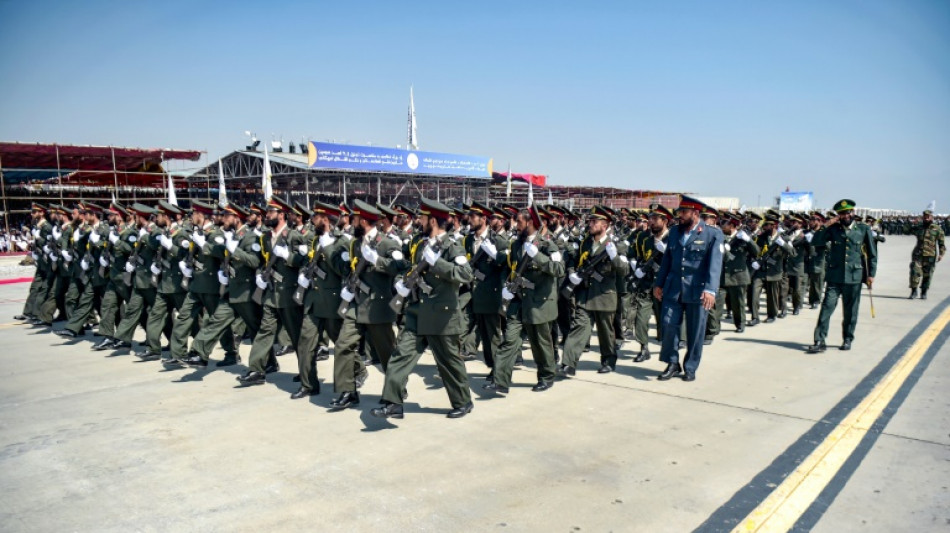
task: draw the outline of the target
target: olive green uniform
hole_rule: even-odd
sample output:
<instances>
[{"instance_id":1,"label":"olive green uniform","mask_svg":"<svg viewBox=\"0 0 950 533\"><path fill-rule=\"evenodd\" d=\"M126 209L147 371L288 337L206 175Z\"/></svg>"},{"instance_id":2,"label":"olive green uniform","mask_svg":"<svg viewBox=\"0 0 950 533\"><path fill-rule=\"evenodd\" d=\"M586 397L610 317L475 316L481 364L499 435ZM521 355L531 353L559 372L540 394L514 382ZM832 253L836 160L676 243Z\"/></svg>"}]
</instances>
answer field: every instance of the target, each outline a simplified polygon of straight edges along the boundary
<instances>
[{"instance_id":1,"label":"olive green uniform","mask_svg":"<svg viewBox=\"0 0 950 533\"><path fill-rule=\"evenodd\" d=\"M129 239L136 234L137 230L134 225L123 225L117 230L113 229L107 238L108 245L100 255L99 268L100 276L106 276L108 280L102 299L100 310L100 322L98 332L102 337L115 337L116 324L120 321L122 308L131 296L131 288L125 281L124 276L126 263L132 252L134 244Z\"/></svg>"},{"instance_id":2,"label":"olive green uniform","mask_svg":"<svg viewBox=\"0 0 950 533\"><path fill-rule=\"evenodd\" d=\"M182 284L182 272L178 264L187 254L187 246L181 246L182 240L186 235L178 227L169 232L156 227L149 234L149 245L156 251L149 269L151 279L156 290L156 299L149 312L146 325L146 346L151 353L157 354L161 353L161 336L164 332L170 340L173 338L174 318L184 303L186 291ZM171 247L167 248L161 244L160 235L170 240Z\"/></svg>"},{"instance_id":3,"label":"olive green uniform","mask_svg":"<svg viewBox=\"0 0 950 533\"><path fill-rule=\"evenodd\" d=\"M831 317L840 297L843 303L843 341L848 342L853 340L857 322L862 283L867 268L867 276L874 277L876 273L877 263L876 243L867 225L854 220L849 227L836 223L828 227L824 227L816 232L811 243L816 246L826 246L828 250L826 269L826 289L814 335L815 344L824 344L827 336Z\"/></svg>"},{"instance_id":4,"label":"olive green uniform","mask_svg":"<svg viewBox=\"0 0 950 533\"><path fill-rule=\"evenodd\" d=\"M912 252L912 261L910 265L910 288L916 290L919 286L924 296L929 288L936 263L942 259L946 251L944 232L937 223L932 223L928 226L919 226L912 229L912 234L918 239Z\"/></svg>"},{"instance_id":5,"label":"olive green uniform","mask_svg":"<svg viewBox=\"0 0 950 533\"><path fill-rule=\"evenodd\" d=\"M156 288L152 285L150 268L157 243L151 243L150 235L154 230L154 224L149 224L144 228L139 229L130 235L126 243L134 247L125 265L125 273L132 275L132 289L131 296L126 305L124 315L116 330L115 337L119 341L131 343L135 329L148 314L156 299Z\"/></svg>"},{"instance_id":6,"label":"olive green uniform","mask_svg":"<svg viewBox=\"0 0 950 533\"><path fill-rule=\"evenodd\" d=\"M485 364L490 368L494 368L494 359L502 343L502 318L498 312L501 307L501 292L507 267L508 239L487 229L484 235L469 234L463 241L467 259L471 262L474 280L471 292L471 309L476 330L482 344ZM496 255L493 259L482 248L481 243L486 240L495 246Z\"/></svg>"}]
</instances>

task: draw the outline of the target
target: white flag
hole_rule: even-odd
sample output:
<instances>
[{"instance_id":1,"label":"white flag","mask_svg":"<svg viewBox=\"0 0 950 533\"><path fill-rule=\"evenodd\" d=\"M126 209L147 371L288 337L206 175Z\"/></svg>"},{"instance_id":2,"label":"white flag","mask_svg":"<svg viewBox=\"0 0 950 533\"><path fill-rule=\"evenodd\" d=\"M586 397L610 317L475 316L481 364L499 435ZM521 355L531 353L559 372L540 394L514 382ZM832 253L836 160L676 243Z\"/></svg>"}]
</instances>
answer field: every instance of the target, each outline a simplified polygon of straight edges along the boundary
<instances>
[{"instance_id":1,"label":"white flag","mask_svg":"<svg viewBox=\"0 0 950 533\"><path fill-rule=\"evenodd\" d=\"M264 157L262 177L262 190L265 202L269 201L273 195L272 182L272 175L269 158L267 147L265 145L264 152Z\"/></svg>"},{"instance_id":2,"label":"white flag","mask_svg":"<svg viewBox=\"0 0 950 533\"><path fill-rule=\"evenodd\" d=\"M547 201L549 205L552 204L553 204L553 197L552 192L549 188L548 196L548 200Z\"/></svg>"},{"instance_id":3,"label":"white flag","mask_svg":"<svg viewBox=\"0 0 950 533\"><path fill-rule=\"evenodd\" d=\"M410 101L408 115L408 140L407 145L410 150L418 150L417 131L416 116L414 107L413 89L411 85L410 90Z\"/></svg>"},{"instance_id":4,"label":"white flag","mask_svg":"<svg viewBox=\"0 0 950 533\"><path fill-rule=\"evenodd\" d=\"M936 201L934 200L932 200L926 209L932 212L935 212L936 208Z\"/></svg>"},{"instance_id":5,"label":"white flag","mask_svg":"<svg viewBox=\"0 0 950 533\"><path fill-rule=\"evenodd\" d=\"M534 199L533 198L533 185L530 175L527 180L529 185L528 197L527 202L527 206L529 207L533 206Z\"/></svg>"},{"instance_id":6,"label":"white flag","mask_svg":"<svg viewBox=\"0 0 950 533\"><path fill-rule=\"evenodd\" d=\"M112 200L111 200L113 204L117 204L116 195L115 196L115 192L113 189L112 194Z\"/></svg>"},{"instance_id":7,"label":"white flag","mask_svg":"<svg viewBox=\"0 0 950 533\"><path fill-rule=\"evenodd\" d=\"M173 182L171 174L168 174L168 202L169 204L177 206L178 204L176 193Z\"/></svg>"},{"instance_id":8,"label":"white flag","mask_svg":"<svg viewBox=\"0 0 950 533\"><path fill-rule=\"evenodd\" d=\"M226 194L225 184L224 177L223 164L221 159L219 159L218 171L219 173L219 185L218 183L219 191L219 205L223 208L228 206L228 202Z\"/></svg>"},{"instance_id":9,"label":"white flag","mask_svg":"<svg viewBox=\"0 0 950 533\"><path fill-rule=\"evenodd\" d=\"M510 200L512 188L512 184L511 180L512 178L510 166L510 162L508 166L507 179L507 185L506 196L508 200Z\"/></svg>"}]
</instances>

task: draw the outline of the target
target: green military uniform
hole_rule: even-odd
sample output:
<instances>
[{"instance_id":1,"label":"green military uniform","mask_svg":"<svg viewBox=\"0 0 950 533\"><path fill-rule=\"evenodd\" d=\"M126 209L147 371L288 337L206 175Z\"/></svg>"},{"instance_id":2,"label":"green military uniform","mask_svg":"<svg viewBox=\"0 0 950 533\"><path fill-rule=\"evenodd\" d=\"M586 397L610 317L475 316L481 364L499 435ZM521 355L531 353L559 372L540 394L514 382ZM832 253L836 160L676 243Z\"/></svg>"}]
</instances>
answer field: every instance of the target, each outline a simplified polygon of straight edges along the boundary
<instances>
[{"instance_id":1,"label":"green military uniform","mask_svg":"<svg viewBox=\"0 0 950 533\"><path fill-rule=\"evenodd\" d=\"M822 293L824 286L824 279L826 248L825 246L815 246L813 242L814 233L810 231L805 234L806 239L809 243L805 267L808 278L808 286L809 306L814 309L820 305Z\"/></svg>"},{"instance_id":2,"label":"green military uniform","mask_svg":"<svg viewBox=\"0 0 950 533\"><path fill-rule=\"evenodd\" d=\"M58 309L60 318L64 319L68 317L65 305L65 298L69 287L71 276L71 269L70 262L65 261L65 256L69 255L68 242L71 237L72 229L71 224L62 225L58 223L53 225L48 243L49 251L47 256L51 264L51 283L46 299L40 307L39 320L44 323L51 324ZM60 213L65 213L65 209L59 208Z\"/></svg>"},{"instance_id":3,"label":"green military uniform","mask_svg":"<svg viewBox=\"0 0 950 533\"><path fill-rule=\"evenodd\" d=\"M107 341L114 338L116 325L121 315L120 311L125 303L129 301L131 294L131 288L124 280L126 262L132 254L134 243L129 240L136 234L137 230L133 224L126 225L120 223L118 227L111 230L107 239L107 246L100 255L98 272L100 276L108 277L108 281L102 299L100 311L100 322L98 332ZM113 204L109 209L125 216L125 209L119 205Z\"/></svg>"},{"instance_id":4,"label":"green military uniform","mask_svg":"<svg viewBox=\"0 0 950 533\"><path fill-rule=\"evenodd\" d=\"M746 292L751 281L749 270L750 259L758 256L760 249L757 243L743 229L731 235L725 235L722 275L720 285L720 292L725 292L725 305L730 310L734 324L738 331L742 331L746 324L745 306L746 302Z\"/></svg>"},{"instance_id":5,"label":"green military uniform","mask_svg":"<svg viewBox=\"0 0 950 533\"><path fill-rule=\"evenodd\" d=\"M182 307L187 293L182 283L183 275L179 263L188 254L187 235L178 228L166 229L155 227L148 236L150 247L156 251L149 269L152 283L156 290L156 299L149 312L146 324L146 342L147 348L146 357L159 358L161 353L161 336L164 332L170 340L174 338L174 326L176 315ZM161 201L158 207L171 217L180 212L176 207Z\"/></svg>"},{"instance_id":6,"label":"green military uniform","mask_svg":"<svg viewBox=\"0 0 950 533\"><path fill-rule=\"evenodd\" d=\"M839 222L825 226L818 230L812 239L812 244L816 246L827 246L828 251L826 269L826 289L814 335L815 351L824 347L829 327L830 319L840 297L843 303L843 349L849 349L857 323L862 281L865 275L872 278L876 275L877 261L876 243L867 224L853 220L848 227ZM841 200L835 206L835 211L840 213L853 210L855 203L850 200Z\"/></svg>"},{"instance_id":7,"label":"green military uniform","mask_svg":"<svg viewBox=\"0 0 950 533\"><path fill-rule=\"evenodd\" d=\"M805 262L809 252L809 244L801 230L797 230L787 237L794 249L796 253L787 257L787 270L793 313L794 315L798 315L804 303L804 296L803 291L805 284Z\"/></svg>"},{"instance_id":8,"label":"green military uniform","mask_svg":"<svg viewBox=\"0 0 950 533\"><path fill-rule=\"evenodd\" d=\"M136 327L147 317L156 297L156 289L152 284L150 268L157 244L151 237L155 229L154 224L148 223L129 236L126 244L132 246L132 251L126 262L123 277L126 282L131 284L132 288L131 296L126 305L124 315L116 330L115 339L122 344L115 347L124 347L131 344ZM140 204L135 204L129 209L141 216L150 216L154 213L154 209Z\"/></svg>"},{"instance_id":9,"label":"green military uniform","mask_svg":"<svg viewBox=\"0 0 950 533\"><path fill-rule=\"evenodd\" d=\"M104 246L108 244L109 227L105 222L99 222L96 227L91 227L79 249L77 249L77 254L81 254L77 261L80 272L77 290L81 288L82 292L78 300L76 308L65 329L75 334L82 334L85 327L93 317L96 298L100 298L109 279L100 273L98 261ZM94 210L101 214L102 209L93 205L88 205L84 208ZM85 251L80 250L84 247Z\"/></svg>"},{"instance_id":10,"label":"green military uniform","mask_svg":"<svg viewBox=\"0 0 950 533\"><path fill-rule=\"evenodd\" d=\"M926 298L936 264L944 257L946 250L944 230L935 222L928 225L921 225L912 229L911 233L916 237L917 241L912 253L912 260L910 266L910 287L913 291L911 298L915 296L919 286L922 299ZM931 214L928 210L925 214Z\"/></svg>"},{"instance_id":11,"label":"green military uniform","mask_svg":"<svg viewBox=\"0 0 950 533\"><path fill-rule=\"evenodd\" d=\"M660 267L668 238L668 230L664 229L661 233L657 234L651 230L643 231L637 234L632 246L631 259L637 263L633 268L633 275L629 277L630 281L629 291L631 295L630 306L628 313L632 318L632 327L634 334L634 339L640 344L640 351L636 359L637 363L649 359L649 324L651 316L655 316L658 330L660 322L659 317L659 301L654 298L652 289L655 276ZM667 216L662 212L657 212L656 216Z\"/></svg>"},{"instance_id":12,"label":"green military uniform","mask_svg":"<svg viewBox=\"0 0 950 533\"><path fill-rule=\"evenodd\" d=\"M89 274L82 269L81 262L87 251L88 235L92 229L81 219L72 226L65 250L70 251L66 262L69 266L69 284L65 298L68 324L80 310L79 306L80 300L90 279ZM82 323L78 329L80 334L86 323ZM90 299L90 308L92 303Z\"/></svg>"},{"instance_id":13,"label":"green military uniform","mask_svg":"<svg viewBox=\"0 0 950 533\"><path fill-rule=\"evenodd\" d=\"M23 310L23 317L27 319L38 319L41 305L46 299L49 290L52 273L51 266L48 256L42 250L47 244L52 227L49 221L44 218L37 223L31 231L34 238L32 255L36 269ZM33 210L41 210L45 213L46 209L38 204L33 204Z\"/></svg>"},{"instance_id":14,"label":"green military uniform","mask_svg":"<svg viewBox=\"0 0 950 533\"><path fill-rule=\"evenodd\" d=\"M498 312L501 306L501 294L507 262L508 240L492 231L486 227L481 234L469 234L463 241L464 250L472 268L474 280L471 292L471 309L475 326L482 343L485 363L492 370L494 366L494 361L502 342L501 316ZM489 250L496 255L491 256Z\"/></svg>"},{"instance_id":15,"label":"green military uniform","mask_svg":"<svg viewBox=\"0 0 950 533\"><path fill-rule=\"evenodd\" d=\"M766 291L767 311L767 321L772 322L779 315L780 307L784 309L784 305L781 301L781 284L785 274L785 256L794 254L795 250L789 242L776 232L773 236L762 232L758 237L756 243L759 248L759 254L752 262L753 275L752 284L752 317L754 321L758 322L760 297L763 287ZM769 221L773 223L778 223L777 219Z\"/></svg>"}]
</instances>

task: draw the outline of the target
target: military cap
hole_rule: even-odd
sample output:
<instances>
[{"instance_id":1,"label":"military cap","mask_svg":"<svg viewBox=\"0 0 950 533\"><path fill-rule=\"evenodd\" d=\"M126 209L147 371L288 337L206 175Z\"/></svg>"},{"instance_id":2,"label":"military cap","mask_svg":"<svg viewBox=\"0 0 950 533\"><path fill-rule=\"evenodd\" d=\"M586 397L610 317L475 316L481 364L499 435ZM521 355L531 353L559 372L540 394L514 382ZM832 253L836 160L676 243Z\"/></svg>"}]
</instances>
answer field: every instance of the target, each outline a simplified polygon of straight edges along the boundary
<instances>
[{"instance_id":1,"label":"military cap","mask_svg":"<svg viewBox=\"0 0 950 533\"><path fill-rule=\"evenodd\" d=\"M134 203L129 209L129 211L138 216L148 217L156 213L155 209L140 203Z\"/></svg>"},{"instance_id":2,"label":"military cap","mask_svg":"<svg viewBox=\"0 0 950 533\"><path fill-rule=\"evenodd\" d=\"M382 213L382 215L388 218L394 218L400 215L400 213L388 206L377 202L375 207Z\"/></svg>"},{"instance_id":3,"label":"military cap","mask_svg":"<svg viewBox=\"0 0 950 533\"><path fill-rule=\"evenodd\" d=\"M669 220L674 218L674 215L672 211L664 205L656 203L651 206L650 216L661 216L666 218Z\"/></svg>"},{"instance_id":4,"label":"military cap","mask_svg":"<svg viewBox=\"0 0 950 533\"><path fill-rule=\"evenodd\" d=\"M105 211L103 207L93 203L89 202L85 202L83 205L83 210L87 212L92 213L99 215L102 215Z\"/></svg>"},{"instance_id":5,"label":"military cap","mask_svg":"<svg viewBox=\"0 0 950 533\"><path fill-rule=\"evenodd\" d=\"M167 202L163 200L159 200L157 207L158 210L170 215L176 215L182 212L178 207Z\"/></svg>"},{"instance_id":6,"label":"military cap","mask_svg":"<svg viewBox=\"0 0 950 533\"><path fill-rule=\"evenodd\" d=\"M234 203L229 203L227 206L223 207L223 215L234 215L238 217L243 220L248 217L250 213L249 211Z\"/></svg>"},{"instance_id":7,"label":"military cap","mask_svg":"<svg viewBox=\"0 0 950 533\"><path fill-rule=\"evenodd\" d=\"M770 209L766 211L766 217L770 216L774 217L777 221L781 221L783 217L781 213L778 211L774 209Z\"/></svg>"},{"instance_id":8,"label":"military cap","mask_svg":"<svg viewBox=\"0 0 950 533\"><path fill-rule=\"evenodd\" d=\"M47 208L41 204L37 202L33 202L31 205L31 211L39 211L45 213L47 210Z\"/></svg>"},{"instance_id":9,"label":"military cap","mask_svg":"<svg viewBox=\"0 0 950 533\"><path fill-rule=\"evenodd\" d=\"M701 211L705 205L704 203L692 197L685 195L681 195L680 203L678 209L690 209L694 210Z\"/></svg>"},{"instance_id":10,"label":"military cap","mask_svg":"<svg viewBox=\"0 0 950 533\"><path fill-rule=\"evenodd\" d=\"M287 200L275 195L273 195L268 201L265 208L269 211L282 211L289 214L293 209Z\"/></svg>"},{"instance_id":11,"label":"military cap","mask_svg":"<svg viewBox=\"0 0 950 533\"><path fill-rule=\"evenodd\" d=\"M704 205L703 210L702 208L701 214L705 216L713 216L719 218L721 215L719 211L715 208L709 205Z\"/></svg>"},{"instance_id":12,"label":"military cap","mask_svg":"<svg viewBox=\"0 0 950 533\"><path fill-rule=\"evenodd\" d=\"M923 211L922 215L933 215L933 211L929 209L927 209Z\"/></svg>"},{"instance_id":13,"label":"military cap","mask_svg":"<svg viewBox=\"0 0 950 533\"><path fill-rule=\"evenodd\" d=\"M589 215L590 218L605 220L609 222L613 220L613 216L608 207L600 205L596 205L591 208Z\"/></svg>"},{"instance_id":14,"label":"military cap","mask_svg":"<svg viewBox=\"0 0 950 533\"><path fill-rule=\"evenodd\" d=\"M129 214L126 208L120 204L116 202L112 202L109 207L109 211L115 214L125 217Z\"/></svg>"},{"instance_id":15,"label":"military cap","mask_svg":"<svg viewBox=\"0 0 950 533\"><path fill-rule=\"evenodd\" d=\"M771 212L768 212L765 217L764 220L765 223L776 223L780 222L780 217L775 214Z\"/></svg>"},{"instance_id":16,"label":"military cap","mask_svg":"<svg viewBox=\"0 0 950 533\"><path fill-rule=\"evenodd\" d=\"M568 215L567 211L563 207L554 204L550 204L545 208L554 215L567 217Z\"/></svg>"},{"instance_id":17,"label":"military cap","mask_svg":"<svg viewBox=\"0 0 950 533\"><path fill-rule=\"evenodd\" d=\"M214 207L198 200L191 200L191 208L194 212L201 213L207 215L212 215L214 212Z\"/></svg>"},{"instance_id":18,"label":"military cap","mask_svg":"<svg viewBox=\"0 0 950 533\"><path fill-rule=\"evenodd\" d=\"M335 217L340 215L341 211L339 207L334 205L318 201L316 201L312 209L313 214L316 215L321 214L319 215L333 216Z\"/></svg>"},{"instance_id":19,"label":"military cap","mask_svg":"<svg viewBox=\"0 0 950 533\"><path fill-rule=\"evenodd\" d=\"M351 210L353 215L357 215L370 222L375 222L382 218L383 214L373 206L361 200L357 199L353 203Z\"/></svg>"},{"instance_id":20,"label":"military cap","mask_svg":"<svg viewBox=\"0 0 950 533\"><path fill-rule=\"evenodd\" d=\"M250 213L256 213L262 217L265 213L265 209L258 204L256 203L252 203L248 209Z\"/></svg>"},{"instance_id":21,"label":"military cap","mask_svg":"<svg viewBox=\"0 0 950 533\"><path fill-rule=\"evenodd\" d=\"M453 209L440 202L431 199L423 198L418 209L420 214L430 216L442 220L448 219Z\"/></svg>"},{"instance_id":22,"label":"military cap","mask_svg":"<svg viewBox=\"0 0 950 533\"><path fill-rule=\"evenodd\" d=\"M520 209L513 205L508 203L501 204L501 208L507 212L509 217L515 217L520 210Z\"/></svg>"},{"instance_id":23,"label":"military cap","mask_svg":"<svg viewBox=\"0 0 950 533\"><path fill-rule=\"evenodd\" d=\"M500 207L494 207L490 216L505 219L509 218L509 213L505 210Z\"/></svg>"},{"instance_id":24,"label":"military cap","mask_svg":"<svg viewBox=\"0 0 950 533\"><path fill-rule=\"evenodd\" d=\"M352 210L347 206L345 202L339 205L339 210L340 208L341 215L345 215L348 216L353 214Z\"/></svg>"},{"instance_id":25,"label":"military cap","mask_svg":"<svg viewBox=\"0 0 950 533\"><path fill-rule=\"evenodd\" d=\"M763 216L758 213L754 212L749 212L746 214L747 218L761 222L763 220Z\"/></svg>"},{"instance_id":26,"label":"military cap","mask_svg":"<svg viewBox=\"0 0 950 533\"><path fill-rule=\"evenodd\" d=\"M293 212L300 216L305 218L309 217L310 209L304 204L299 201L294 203L293 209L294 207Z\"/></svg>"},{"instance_id":27,"label":"military cap","mask_svg":"<svg viewBox=\"0 0 950 533\"><path fill-rule=\"evenodd\" d=\"M554 220L556 215L550 211L542 207L538 207L538 213L540 218L545 222L550 223Z\"/></svg>"},{"instance_id":28,"label":"military cap","mask_svg":"<svg viewBox=\"0 0 950 533\"><path fill-rule=\"evenodd\" d=\"M469 213L485 217L489 217L493 215L493 210L486 206L478 202L473 201L469 208Z\"/></svg>"},{"instance_id":29,"label":"military cap","mask_svg":"<svg viewBox=\"0 0 950 533\"><path fill-rule=\"evenodd\" d=\"M393 206L393 209L402 215L409 216L416 216L415 211L408 207L403 204L397 204Z\"/></svg>"},{"instance_id":30,"label":"military cap","mask_svg":"<svg viewBox=\"0 0 950 533\"><path fill-rule=\"evenodd\" d=\"M527 207L530 219L536 228L540 228L542 224L540 214L537 208L533 206Z\"/></svg>"},{"instance_id":31,"label":"military cap","mask_svg":"<svg viewBox=\"0 0 950 533\"><path fill-rule=\"evenodd\" d=\"M734 213L727 212L722 215L721 221L722 225L727 223L734 226L740 226L742 221L738 214Z\"/></svg>"},{"instance_id":32,"label":"military cap","mask_svg":"<svg viewBox=\"0 0 950 533\"><path fill-rule=\"evenodd\" d=\"M857 204L853 200L847 199L843 199L835 203L833 207L833 211L837 213L843 213L853 211Z\"/></svg>"}]
</instances>

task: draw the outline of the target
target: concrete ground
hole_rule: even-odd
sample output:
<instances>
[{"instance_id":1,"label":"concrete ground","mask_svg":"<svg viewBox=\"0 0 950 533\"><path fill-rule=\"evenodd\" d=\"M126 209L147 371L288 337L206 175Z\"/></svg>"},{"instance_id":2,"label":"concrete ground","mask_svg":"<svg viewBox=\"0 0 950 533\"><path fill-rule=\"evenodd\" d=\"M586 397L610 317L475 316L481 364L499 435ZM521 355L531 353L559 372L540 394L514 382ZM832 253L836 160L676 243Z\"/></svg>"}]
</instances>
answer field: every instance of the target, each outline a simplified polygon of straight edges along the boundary
<instances>
[{"instance_id":1,"label":"concrete ground","mask_svg":"<svg viewBox=\"0 0 950 533\"><path fill-rule=\"evenodd\" d=\"M687 531L698 527L842 399L924 316L950 296L950 274L941 263L928 301L906 300L911 238L890 237L882 247L875 293L876 318L871 319L866 290L853 351L840 353L840 310L835 316L827 354L806 355L818 313L815 309L737 335L729 325L707 350L695 383L655 381L661 362L632 363L633 343L627 344L616 373L597 375L597 345L585 355L576 377L540 394L529 391L536 380L530 364L515 373L515 385L507 398L484 396L481 387L486 369L481 362L468 363L475 400L475 411L461 420L445 419L449 401L435 379L432 358L427 353L410 382L405 419L391 424L368 415L379 399L383 376L373 368L359 408L338 413L325 412L332 397L332 361L319 364L325 390L311 400L289 401L297 366L293 355L281 357L282 371L265 386L236 390L234 377L245 368L164 371L158 363L142 363L132 356L91 352L92 337L69 343L43 329L13 323L9 318L20 312L28 284L0 285L0 366L0 523L4 531L291 531L309 528L325 531ZM950 524L950 348L944 346L814 527L821 531L946 531Z\"/></svg>"}]
</instances>

